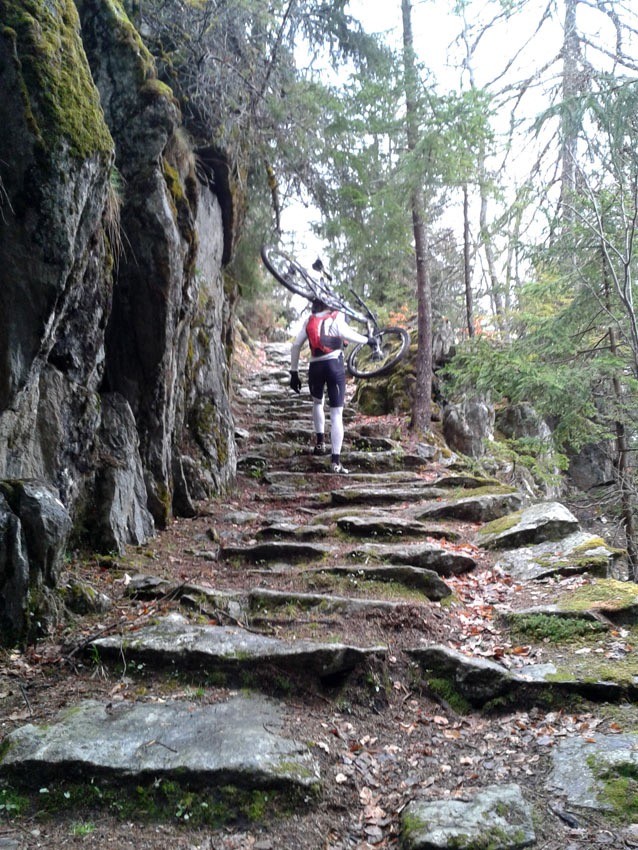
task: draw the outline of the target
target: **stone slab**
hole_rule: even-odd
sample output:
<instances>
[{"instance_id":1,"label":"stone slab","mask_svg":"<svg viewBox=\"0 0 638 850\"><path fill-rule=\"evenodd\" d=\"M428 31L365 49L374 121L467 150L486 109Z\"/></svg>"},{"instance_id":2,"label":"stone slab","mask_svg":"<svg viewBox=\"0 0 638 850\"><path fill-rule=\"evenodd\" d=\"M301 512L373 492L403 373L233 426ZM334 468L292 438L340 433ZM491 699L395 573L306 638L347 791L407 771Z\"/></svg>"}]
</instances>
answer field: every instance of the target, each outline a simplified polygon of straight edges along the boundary
<instances>
[{"instance_id":1,"label":"stone slab","mask_svg":"<svg viewBox=\"0 0 638 850\"><path fill-rule=\"evenodd\" d=\"M119 658L146 663L154 667L201 668L208 670L258 669L266 663L288 670L302 670L321 678L347 672L373 654L386 651L384 647L371 647L363 648L335 643L322 643L305 640L287 641L246 631L240 628L193 624L179 614L169 614L156 623L122 635L98 638L89 645L89 652L94 646L102 657Z\"/></svg>"},{"instance_id":2,"label":"stone slab","mask_svg":"<svg viewBox=\"0 0 638 850\"><path fill-rule=\"evenodd\" d=\"M26 725L8 733L0 762L0 775L10 776L37 788L45 781L99 777L114 781L151 781L164 778L186 785L209 786L222 783L247 788L310 788L319 782L319 767L306 746L281 736L282 711L275 702L260 696L236 696L226 702L209 705L178 701L167 703L138 703L126 702L111 704L88 701L63 712L57 721L46 726Z\"/></svg>"},{"instance_id":3,"label":"stone slab","mask_svg":"<svg viewBox=\"0 0 638 850\"><path fill-rule=\"evenodd\" d=\"M620 553L605 545L599 537L583 531L577 531L559 541L549 541L531 546L525 546L509 551L504 552L494 566L517 579L522 580L539 579L558 574L567 575L588 572L605 575L608 569Z\"/></svg>"},{"instance_id":4,"label":"stone slab","mask_svg":"<svg viewBox=\"0 0 638 850\"><path fill-rule=\"evenodd\" d=\"M348 557L368 563L372 560L388 563L408 565L432 570L442 576L449 576L462 574L475 569L476 561L469 555L449 550L434 543L408 543L406 544L365 544L348 552Z\"/></svg>"},{"instance_id":5,"label":"stone slab","mask_svg":"<svg viewBox=\"0 0 638 850\"><path fill-rule=\"evenodd\" d=\"M566 796L567 803L599 811L606 811L612 808L602 795L604 788L603 782L595 776L593 766L613 772L625 767L625 775L635 775L638 770L638 734L605 735L594 733L584 737L568 738L560 742L552 753L553 768L548 781L548 788Z\"/></svg>"},{"instance_id":6,"label":"stone slab","mask_svg":"<svg viewBox=\"0 0 638 850\"><path fill-rule=\"evenodd\" d=\"M533 545L547 541L561 540L579 529L578 521L569 510L558 502L547 502L533 505L517 513L512 514L485 526L479 531L478 541L481 546L491 549L515 548L521 546Z\"/></svg>"},{"instance_id":7,"label":"stone slab","mask_svg":"<svg viewBox=\"0 0 638 850\"><path fill-rule=\"evenodd\" d=\"M517 850L533 845L536 839L533 823L533 811L531 806L524 798L518 784L489 786L463 799L443 799L427 801L414 801L408 804L402 814L402 846L407 850L451 850L455 848L493 848L497 850Z\"/></svg>"},{"instance_id":8,"label":"stone slab","mask_svg":"<svg viewBox=\"0 0 638 850\"><path fill-rule=\"evenodd\" d=\"M500 492L473 496L471 494L461 498L443 500L435 504L429 505L419 511L416 515L418 519L454 519L471 522L489 522L516 511L521 507L522 501L520 494L513 492Z\"/></svg>"},{"instance_id":9,"label":"stone slab","mask_svg":"<svg viewBox=\"0 0 638 850\"><path fill-rule=\"evenodd\" d=\"M357 580L366 581L392 582L401 585L406 588L421 591L429 600L438 601L451 595L451 590L435 571L403 565L369 566L353 567L349 565L337 565L324 569L308 570L303 574L314 573L326 573L351 577L355 584Z\"/></svg>"}]
</instances>

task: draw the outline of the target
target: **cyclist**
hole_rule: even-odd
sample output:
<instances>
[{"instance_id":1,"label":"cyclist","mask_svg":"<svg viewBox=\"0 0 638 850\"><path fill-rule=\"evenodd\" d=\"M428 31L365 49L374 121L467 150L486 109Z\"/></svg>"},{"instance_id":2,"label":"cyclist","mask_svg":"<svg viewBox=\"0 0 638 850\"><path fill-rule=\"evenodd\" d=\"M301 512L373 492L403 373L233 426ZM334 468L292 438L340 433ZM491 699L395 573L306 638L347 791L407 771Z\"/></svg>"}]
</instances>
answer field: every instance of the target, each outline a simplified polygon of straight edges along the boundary
<instances>
[{"instance_id":1,"label":"cyclist","mask_svg":"<svg viewBox=\"0 0 638 850\"><path fill-rule=\"evenodd\" d=\"M310 346L309 377L308 381L313 403L312 414L316 439L315 454L322 455L326 453L324 433L325 429L324 390L327 386L330 410L331 430L331 471L336 474L348 474L348 470L341 464L341 450L344 436L343 411L345 400L345 372L343 349L346 342L375 344L373 338L364 336L350 327L341 312L332 309L317 297L312 301L311 315L307 318L293 342L291 352L290 386L297 394L302 390L298 370L300 350L307 341Z\"/></svg>"}]
</instances>

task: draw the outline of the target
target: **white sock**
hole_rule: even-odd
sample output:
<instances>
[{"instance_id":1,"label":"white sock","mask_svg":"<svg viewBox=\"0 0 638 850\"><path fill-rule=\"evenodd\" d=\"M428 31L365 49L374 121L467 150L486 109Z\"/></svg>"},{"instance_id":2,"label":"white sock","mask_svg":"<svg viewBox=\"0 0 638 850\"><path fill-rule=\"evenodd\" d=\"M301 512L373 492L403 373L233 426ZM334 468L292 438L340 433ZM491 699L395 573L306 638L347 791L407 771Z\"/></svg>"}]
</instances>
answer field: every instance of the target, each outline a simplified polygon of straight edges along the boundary
<instances>
[{"instance_id":1,"label":"white sock","mask_svg":"<svg viewBox=\"0 0 638 850\"><path fill-rule=\"evenodd\" d=\"M323 404L323 401L318 401L313 399L312 415L315 434L324 434L325 430L325 416Z\"/></svg>"},{"instance_id":2,"label":"white sock","mask_svg":"<svg viewBox=\"0 0 638 850\"><path fill-rule=\"evenodd\" d=\"M340 456L344 436L343 417L343 407L339 407L337 408L330 408L331 430L331 449L332 455Z\"/></svg>"}]
</instances>

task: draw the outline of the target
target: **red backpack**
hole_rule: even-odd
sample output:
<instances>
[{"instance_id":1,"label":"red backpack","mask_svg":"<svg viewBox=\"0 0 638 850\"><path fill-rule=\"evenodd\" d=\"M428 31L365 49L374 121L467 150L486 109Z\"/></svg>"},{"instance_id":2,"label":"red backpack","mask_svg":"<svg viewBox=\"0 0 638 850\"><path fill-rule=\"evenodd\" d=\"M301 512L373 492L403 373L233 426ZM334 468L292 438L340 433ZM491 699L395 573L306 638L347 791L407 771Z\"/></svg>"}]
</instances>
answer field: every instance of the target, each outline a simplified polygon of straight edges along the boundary
<instances>
[{"instance_id":1,"label":"red backpack","mask_svg":"<svg viewBox=\"0 0 638 850\"><path fill-rule=\"evenodd\" d=\"M309 319L306 328L306 332L310 347L312 356L317 357L343 348L343 342L341 338L327 335L324 331L324 324L327 319L336 319L338 315L338 311L334 311L325 316L321 316L313 314Z\"/></svg>"}]
</instances>

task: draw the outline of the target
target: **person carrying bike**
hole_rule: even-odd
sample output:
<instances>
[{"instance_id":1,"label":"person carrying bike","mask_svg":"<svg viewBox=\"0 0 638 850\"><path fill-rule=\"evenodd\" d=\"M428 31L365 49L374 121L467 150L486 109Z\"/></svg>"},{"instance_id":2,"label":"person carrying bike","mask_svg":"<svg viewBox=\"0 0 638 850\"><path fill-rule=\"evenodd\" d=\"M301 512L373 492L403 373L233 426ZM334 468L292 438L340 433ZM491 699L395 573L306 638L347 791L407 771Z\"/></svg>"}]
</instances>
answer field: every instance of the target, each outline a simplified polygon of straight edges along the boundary
<instances>
[{"instance_id":1,"label":"person carrying bike","mask_svg":"<svg viewBox=\"0 0 638 850\"><path fill-rule=\"evenodd\" d=\"M341 464L341 450L344 436L343 415L345 400L345 373L343 350L345 343L375 343L372 339L359 333L348 325L343 313L332 309L317 297L312 301L311 315L307 318L293 342L291 350L290 387L298 394L301 390L301 381L299 377L298 366L301 349L307 341L310 346L309 375L308 381L313 403L312 415L316 441L314 454L325 455L325 429L324 392L327 387L330 411L331 431L331 471L336 474L348 474L348 470Z\"/></svg>"}]
</instances>

